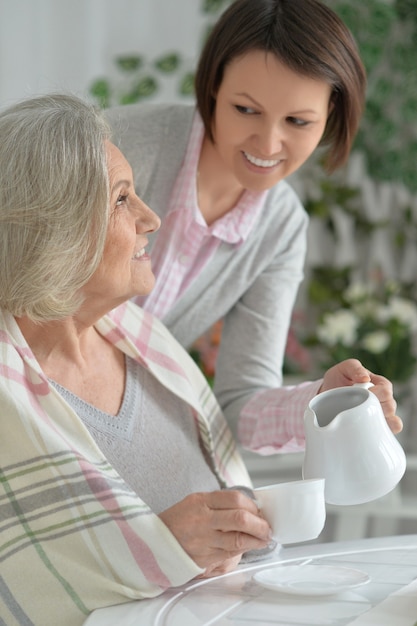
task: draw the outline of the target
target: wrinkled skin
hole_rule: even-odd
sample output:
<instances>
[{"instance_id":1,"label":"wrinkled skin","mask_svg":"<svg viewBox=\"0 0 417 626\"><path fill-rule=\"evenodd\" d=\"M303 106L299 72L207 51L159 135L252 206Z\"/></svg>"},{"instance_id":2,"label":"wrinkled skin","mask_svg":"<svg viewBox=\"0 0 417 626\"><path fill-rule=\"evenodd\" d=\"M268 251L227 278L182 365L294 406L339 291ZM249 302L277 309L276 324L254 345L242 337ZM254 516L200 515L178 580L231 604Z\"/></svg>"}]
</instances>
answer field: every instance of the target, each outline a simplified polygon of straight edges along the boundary
<instances>
[{"instance_id":1,"label":"wrinkled skin","mask_svg":"<svg viewBox=\"0 0 417 626\"><path fill-rule=\"evenodd\" d=\"M254 501L239 491L226 490L206 493L193 493L163 512L159 516L168 527L189 556L205 571L199 578L213 577L234 570L241 558L242 554L250 550L265 548L270 542L271 530Z\"/></svg>"}]
</instances>

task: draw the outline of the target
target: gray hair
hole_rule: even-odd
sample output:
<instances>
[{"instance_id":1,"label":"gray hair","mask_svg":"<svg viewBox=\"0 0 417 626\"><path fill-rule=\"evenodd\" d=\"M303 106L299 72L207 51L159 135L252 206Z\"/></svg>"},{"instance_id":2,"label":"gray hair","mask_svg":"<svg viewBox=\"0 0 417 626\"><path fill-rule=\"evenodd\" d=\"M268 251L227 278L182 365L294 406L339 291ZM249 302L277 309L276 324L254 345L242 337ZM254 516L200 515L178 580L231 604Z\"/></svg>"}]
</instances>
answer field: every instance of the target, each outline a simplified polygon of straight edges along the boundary
<instances>
[{"instance_id":1,"label":"gray hair","mask_svg":"<svg viewBox=\"0 0 417 626\"><path fill-rule=\"evenodd\" d=\"M101 113L92 105L73 95L51 94L24 100L0 112L0 307L17 317L26 316L34 321L58 320L74 313L82 302L80 290L94 273L102 257L109 219L109 184L105 141L110 138L110 130Z\"/></svg>"}]
</instances>

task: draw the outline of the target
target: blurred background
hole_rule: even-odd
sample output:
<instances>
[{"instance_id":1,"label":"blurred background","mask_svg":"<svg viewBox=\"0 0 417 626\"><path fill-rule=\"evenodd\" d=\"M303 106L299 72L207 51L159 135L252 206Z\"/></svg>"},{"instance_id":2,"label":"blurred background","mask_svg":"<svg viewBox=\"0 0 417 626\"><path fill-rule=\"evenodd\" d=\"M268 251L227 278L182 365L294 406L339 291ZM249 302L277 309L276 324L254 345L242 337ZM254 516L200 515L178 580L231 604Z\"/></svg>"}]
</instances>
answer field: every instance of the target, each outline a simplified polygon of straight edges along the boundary
<instances>
[{"instance_id":1,"label":"blurred background","mask_svg":"<svg viewBox=\"0 0 417 626\"><path fill-rule=\"evenodd\" d=\"M367 107L351 157L345 169L330 177L323 172L319 152L291 179L310 216L309 242L305 279L297 302L287 348L285 371L287 383L318 377L333 362L356 355L372 370L392 379L405 426L401 441L407 452L408 470L399 488L387 498L370 505L331 511L328 533L337 538L383 534L389 532L417 531L417 493L415 474L417 467L417 280L417 0L325 0L348 24L358 43L368 74ZM231 0L17 0L0 0L0 108L26 96L51 91L70 91L89 98L103 106L141 101L193 101L193 75L198 55L209 29ZM255 483L273 482L278 478L300 477L300 455L264 459L246 455ZM221 331L221 319L213 330L198 341L192 353L210 380L215 370L216 351Z\"/></svg>"},{"instance_id":2,"label":"blurred background","mask_svg":"<svg viewBox=\"0 0 417 626\"><path fill-rule=\"evenodd\" d=\"M112 76L116 68L115 61L120 56L141 53L149 62L171 49L179 53L193 66L199 47L200 35L200 0L116 0L12 0L0 0L0 105L4 106L16 99L36 93L54 90L68 90L87 95L92 82L100 76Z\"/></svg>"}]
</instances>

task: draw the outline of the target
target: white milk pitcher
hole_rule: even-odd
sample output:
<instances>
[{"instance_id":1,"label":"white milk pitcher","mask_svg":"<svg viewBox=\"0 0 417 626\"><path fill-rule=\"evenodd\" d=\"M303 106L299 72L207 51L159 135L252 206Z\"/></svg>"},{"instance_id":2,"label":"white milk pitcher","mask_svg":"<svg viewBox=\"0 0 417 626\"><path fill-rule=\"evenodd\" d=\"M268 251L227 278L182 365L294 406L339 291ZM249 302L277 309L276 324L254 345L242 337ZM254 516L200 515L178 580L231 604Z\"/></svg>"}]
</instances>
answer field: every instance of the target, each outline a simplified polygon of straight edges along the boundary
<instances>
[{"instance_id":1,"label":"white milk pitcher","mask_svg":"<svg viewBox=\"0 0 417 626\"><path fill-rule=\"evenodd\" d=\"M310 401L304 415L306 446L303 468L303 479L325 478L325 499L327 503L338 505L347 505L360 504L379 498L391 491L397 484L405 473L406 459L404 451L387 424L380 402L374 394L366 388L372 385L368 383L333 389L320 393Z\"/></svg>"}]
</instances>

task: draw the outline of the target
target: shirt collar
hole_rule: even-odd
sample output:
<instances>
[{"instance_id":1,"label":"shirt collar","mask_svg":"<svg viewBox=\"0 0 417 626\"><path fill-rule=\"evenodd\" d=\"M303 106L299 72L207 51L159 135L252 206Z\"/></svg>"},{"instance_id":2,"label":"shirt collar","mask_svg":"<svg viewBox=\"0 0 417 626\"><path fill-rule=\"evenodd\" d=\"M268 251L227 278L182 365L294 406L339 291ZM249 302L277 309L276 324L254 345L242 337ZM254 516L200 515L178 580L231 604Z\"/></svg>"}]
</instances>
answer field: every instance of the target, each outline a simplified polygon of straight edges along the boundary
<instances>
[{"instance_id":1,"label":"shirt collar","mask_svg":"<svg viewBox=\"0 0 417 626\"><path fill-rule=\"evenodd\" d=\"M185 208L192 212L192 219L201 227L207 229L207 233L227 243L234 244L243 243L248 237L263 208L267 191L258 192L245 190L234 208L208 227L198 206L196 185L198 162L204 135L204 125L200 115L196 109L194 117L187 149L181 173L183 185L187 187L187 196L190 201Z\"/></svg>"}]
</instances>

